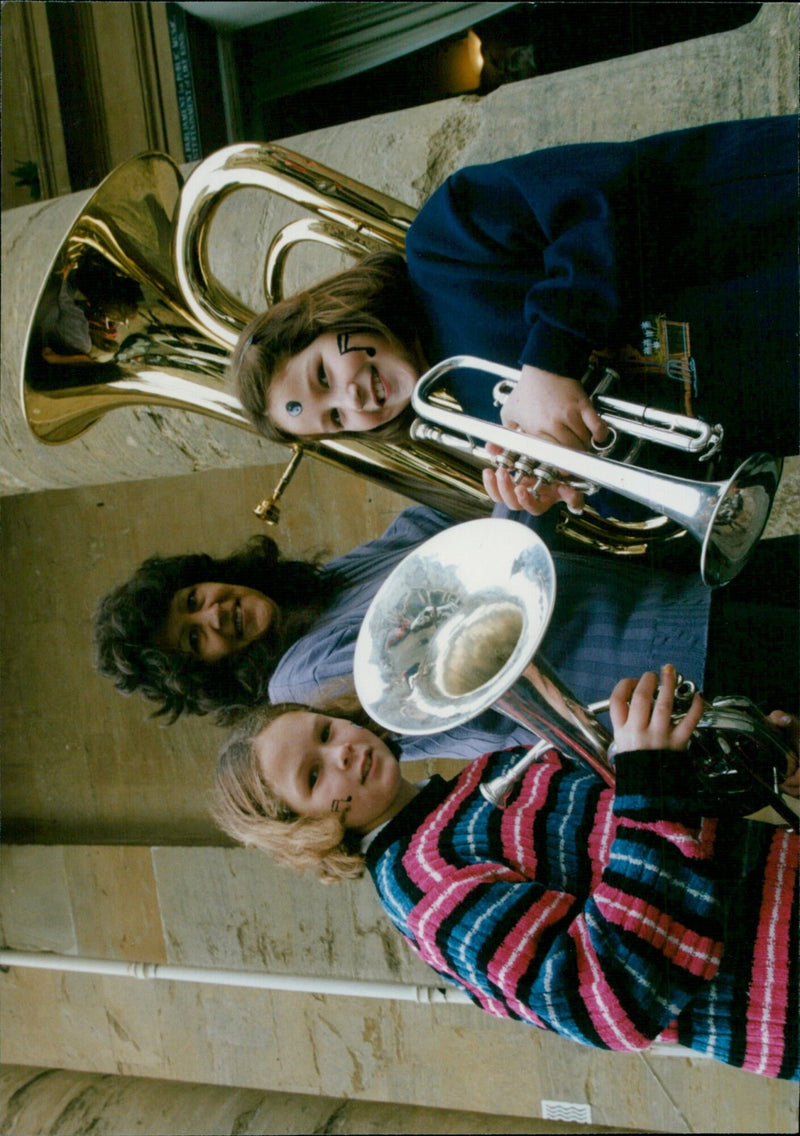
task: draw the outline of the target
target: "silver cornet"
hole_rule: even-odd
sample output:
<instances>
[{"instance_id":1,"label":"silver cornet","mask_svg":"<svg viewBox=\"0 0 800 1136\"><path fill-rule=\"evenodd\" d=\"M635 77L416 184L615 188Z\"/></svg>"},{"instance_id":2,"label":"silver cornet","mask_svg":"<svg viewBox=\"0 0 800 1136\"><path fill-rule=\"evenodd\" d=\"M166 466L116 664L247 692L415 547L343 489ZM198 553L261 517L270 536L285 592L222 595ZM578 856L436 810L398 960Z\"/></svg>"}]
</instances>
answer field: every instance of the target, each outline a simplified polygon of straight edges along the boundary
<instances>
[{"instance_id":1,"label":"silver cornet","mask_svg":"<svg viewBox=\"0 0 800 1136\"><path fill-rule=\"evenodd\" d=\"M698 540L701 546L700 571L707 586L719 586L732 580L744 567L767 522L781 472L782 462L766 453L756 453L744 461L726 482L698 481L650 471L602 456L569 449L437 403L430 395L445 374L458 368L485 371L502 379L494 391L501 400L520 372L500 364L467 355L451 357L433 366L417 383L411 401L418 418L411 426L412 438L470 454L485 463L499 465L546 482L562 482L588 495L605 487L672 519ZM614 434L623 433L707 457L719 446L720 429L694 419L600 395L597 410ZM502 449L501 455L490 455L484 446L489 441Z\"/></svg>"}]
</instances>

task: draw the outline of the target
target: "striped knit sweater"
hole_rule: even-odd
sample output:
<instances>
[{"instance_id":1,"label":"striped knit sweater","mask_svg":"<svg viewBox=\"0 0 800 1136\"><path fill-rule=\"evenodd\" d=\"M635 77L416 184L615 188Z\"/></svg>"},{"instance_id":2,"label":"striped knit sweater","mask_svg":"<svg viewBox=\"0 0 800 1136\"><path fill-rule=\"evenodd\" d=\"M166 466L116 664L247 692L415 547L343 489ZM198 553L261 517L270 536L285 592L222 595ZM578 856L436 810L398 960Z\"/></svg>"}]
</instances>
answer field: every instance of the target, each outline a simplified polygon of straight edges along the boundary
<instances>
[{"instance_id":1,"label":"striped knit sweater","mask_svg":"<svg viewBox=\"0 0 800 1136\"><path fill-rule=\"evenodd\" d=\"M756 822L701 818L692 800L692 786L685 783L685 754L670 752L625 753L618 758L616 792L608 789L590 769L561 758L554 750L527 772L504 812L488 804L477 789L481 779L494 776L523 752L515 749L476 760L449 784L436 775L376 837L366 852L367 865L389 916L420 957L492 1015L523 1020L587 1045L616 1050L644 1049L654 1040L674 1040L724 1062L771 1077L798 1079L797 867L798 836Z\"/></svg>"}]
</instances>

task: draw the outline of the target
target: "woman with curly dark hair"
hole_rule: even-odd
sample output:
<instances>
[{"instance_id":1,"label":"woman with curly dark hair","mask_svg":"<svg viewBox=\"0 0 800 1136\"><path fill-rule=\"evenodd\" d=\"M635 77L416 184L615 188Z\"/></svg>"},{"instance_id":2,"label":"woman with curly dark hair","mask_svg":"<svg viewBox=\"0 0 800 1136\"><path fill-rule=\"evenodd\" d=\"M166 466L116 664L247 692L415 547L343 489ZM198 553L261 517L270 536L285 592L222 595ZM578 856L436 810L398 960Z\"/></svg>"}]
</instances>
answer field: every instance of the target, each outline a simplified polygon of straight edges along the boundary
<instances>
[{"instance_id":1,"label":"woman with curly dark hair","mask_svg":"<svg viewBox=\"0 0 800 1136\"><path fill-rule=\"evenodd\" d=\"M294 701L321 705L353 695L353 653L358 632L372 598L389 573L411 550L452 523L452 519L428 507L414 506L404 510L380 536L327 563L283 559L273 539L261 535L228 558L216 559L204 554L149 558L123 583L101 600L94 618L95 665L123 694L141 693L174 721L181 713L214 714L220 725L234 721L244 710L263 703ZM489 710L467 725L442 734L411 739L406 756L425 757L454 750L473 757L506 744L532 744L530 733L497 713Z\"/></svg>"},{"instance_id":2,"label":"woman with curly dark hair","mask_svg":"<svg viewBox=\"0 0 800 1136\"><path fill-rule=\"evenodd\" d=\"M124 694L136 691L161 705L156 714L169 714L173 721L183 712L201 714L216 712L224 719L267 698L270 675L287 647L305 633L335 597L343 584L335 570L307 561L282 559L276 543L266 535L253 537L244 548L221 560L202 553L148 558L128 580L103 598L94 617L95 666Z\"/></svg>"}]
</instances>

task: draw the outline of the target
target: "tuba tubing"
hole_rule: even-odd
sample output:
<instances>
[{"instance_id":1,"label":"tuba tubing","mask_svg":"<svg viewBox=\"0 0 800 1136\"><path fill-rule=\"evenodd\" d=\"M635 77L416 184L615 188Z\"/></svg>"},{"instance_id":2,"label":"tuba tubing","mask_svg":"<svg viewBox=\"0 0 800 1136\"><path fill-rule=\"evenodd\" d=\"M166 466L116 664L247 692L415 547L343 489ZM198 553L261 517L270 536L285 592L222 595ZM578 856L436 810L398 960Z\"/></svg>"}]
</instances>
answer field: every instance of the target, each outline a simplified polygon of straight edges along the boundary
<instances>
[{"instance_id":1,"label":"tuba tubing","mask_svg":"<svg viewBox=\"0 0 800 1136\"><path fill-rule=\"evenodd\" d=\"M219 341L233 347L243 326L254 316L217 278L211 266L209 235L214 219L227 196L248 186L289 199L313 216L287 225L274 237L267 254L264 289L269 306L281 299L283 267L288 250L301 241L314 240L358 256L379 247L403 248L405 234L417 212L410 206L308 158L273 143L236 143L211 154L192 172L181 193L174 232L175 273L184 302L194 316Z\"/></svg>"},{"instance_id":2,"label":"tuba tubing","mask_svg":"<svg viewBox=\"0 0 800 1136\"><path fill-rule=\"evenodd\" d=\"M536 474L546 480L563 482L590 494L599 487L616 492L674 520L701 544L700 570L704 583L712 588L730 582L746 564L766 524L778 484L781 462L767 453L755 453L745 460L726 482L697 481L662 473L656 473L619 461L560 446L456 410L436 405L428 396L439 381L447 372L461 368L486 371L509 380L519 377L517 370L467 355L451 357L435 365L418 380L412 396L412 407L422 421L413 425L411 436L447 446L452 438L455 448L471 450L475 455L507 467L512 465L523 474ZM475 447L473 439L499 446L504 454L491 459L484 448ZM509 455L519 455L513 463Z\"/></svg>"}]
</instances>

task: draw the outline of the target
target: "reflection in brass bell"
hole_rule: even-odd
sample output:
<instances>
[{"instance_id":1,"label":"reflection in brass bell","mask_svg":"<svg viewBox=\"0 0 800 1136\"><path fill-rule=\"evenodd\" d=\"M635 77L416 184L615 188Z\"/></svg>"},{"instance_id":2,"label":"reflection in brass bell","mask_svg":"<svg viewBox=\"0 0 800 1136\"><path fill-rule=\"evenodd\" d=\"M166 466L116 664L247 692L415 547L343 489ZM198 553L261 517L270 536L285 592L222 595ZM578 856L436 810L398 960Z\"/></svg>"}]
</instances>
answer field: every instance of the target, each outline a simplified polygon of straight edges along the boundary
<instances>
[{"instance_id":1,"label":"reflection in brass bell","mask_svg":"<svg viewBox=\"0 0 800 1136\"><path fill-rule=\"evenodd\" d=\"M40 441L52 444L70 441L85 432L103 413L120 406L157 405L195 409L241 426L248 426L237 400L224 389L223 377L230 353L226 345L214 340L197 323L180 297L172 262L172 227L183 180L175 163L166 155L151 153L130 160L109 175L87 203L66 238L46 278L28 335L21 397L28 425Z\"/></svg>"}]
</instances>

